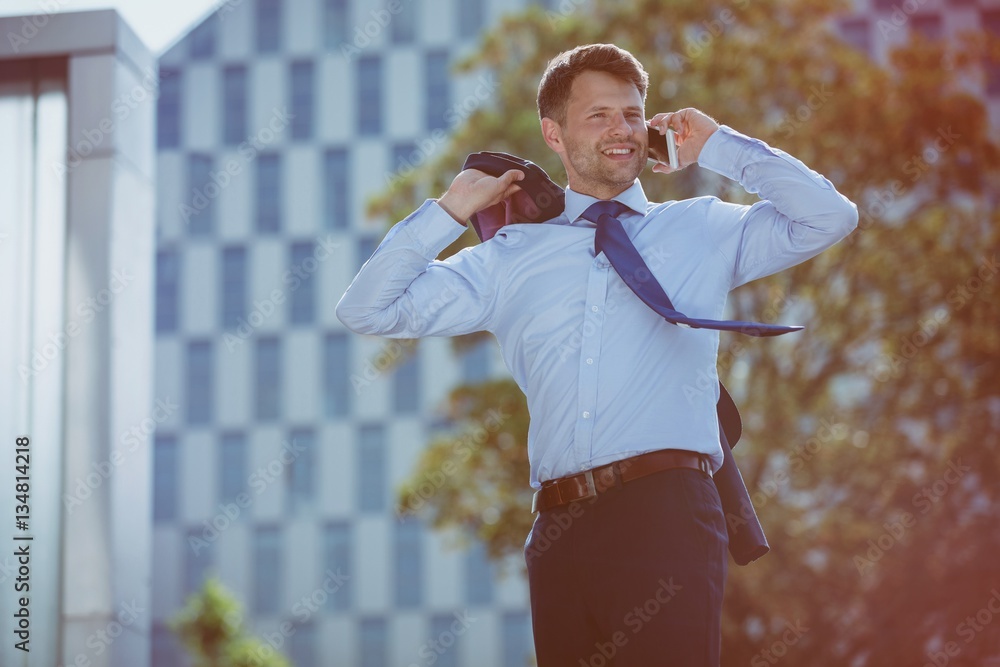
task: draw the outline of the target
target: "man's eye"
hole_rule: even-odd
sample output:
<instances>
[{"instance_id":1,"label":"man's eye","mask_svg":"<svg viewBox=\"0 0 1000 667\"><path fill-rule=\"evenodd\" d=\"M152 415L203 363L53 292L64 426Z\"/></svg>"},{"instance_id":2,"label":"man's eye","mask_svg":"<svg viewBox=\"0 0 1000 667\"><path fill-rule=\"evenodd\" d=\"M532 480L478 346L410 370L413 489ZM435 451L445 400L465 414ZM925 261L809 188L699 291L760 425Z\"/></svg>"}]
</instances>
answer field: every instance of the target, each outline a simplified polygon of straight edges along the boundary
<instances>
[{"instance_id":1,"label":"man's eye","mask_svg":"<svg viewBox=\"0 0 1000 667\"><path fill-rule=\"evenodd\" d=\"M600 112L598 112L593 114L589 117L593 118L598 117L603 117L604 115L604 113Z\"/></svg>"}]
</instances>

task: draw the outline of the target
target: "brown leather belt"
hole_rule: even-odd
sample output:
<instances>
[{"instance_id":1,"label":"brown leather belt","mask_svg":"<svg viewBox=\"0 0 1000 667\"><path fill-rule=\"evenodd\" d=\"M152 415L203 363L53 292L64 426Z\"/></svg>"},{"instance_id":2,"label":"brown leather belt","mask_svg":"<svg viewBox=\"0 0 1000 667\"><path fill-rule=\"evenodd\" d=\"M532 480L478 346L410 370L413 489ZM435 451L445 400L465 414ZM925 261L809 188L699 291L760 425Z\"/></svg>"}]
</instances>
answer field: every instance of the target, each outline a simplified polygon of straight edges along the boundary
<instances>
[{"instance_id":1,"label":"brown leather belt","mask_svg":"<svg viewBox=\"0 0 1000 667\"><path fill-rule=\"evenodd\" d=\"M532 513L539 512L573 502L593 497L623 483L658 472L673 468L688 468L703 471L710 476L713 474L709 455L686 450L666 449L646 453L617 461L576 474L544 482L539 490L534 494L532 504Z\"/></svg>"}]
</instances>

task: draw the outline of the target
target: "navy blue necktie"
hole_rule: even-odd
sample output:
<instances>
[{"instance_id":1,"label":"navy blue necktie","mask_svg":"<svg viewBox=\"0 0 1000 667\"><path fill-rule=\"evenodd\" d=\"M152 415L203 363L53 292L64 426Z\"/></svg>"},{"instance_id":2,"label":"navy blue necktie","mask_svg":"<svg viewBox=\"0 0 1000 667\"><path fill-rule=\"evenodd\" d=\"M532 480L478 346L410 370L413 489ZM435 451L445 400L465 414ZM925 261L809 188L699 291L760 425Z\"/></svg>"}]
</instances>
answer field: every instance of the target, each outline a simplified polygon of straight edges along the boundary
<instances>
[{"instance_id":1,"label":"navy blue necktie","mask_svg":"<svg viewBox=\"0 0 1000 667\"><path fill-rule=\"evenodd\" d=\"M688 317L674 308L670 300L635 247L617 216L631 209L620 201L597 201L585 210L582 217L597 224L595 239L595 254L599 254L602 250L621 278L644 303L671 323L684 327L732 331L759 337L774 336L802 330L803 326L788 326L742 321L702 319Z\"/></svg>"}]
</instances>

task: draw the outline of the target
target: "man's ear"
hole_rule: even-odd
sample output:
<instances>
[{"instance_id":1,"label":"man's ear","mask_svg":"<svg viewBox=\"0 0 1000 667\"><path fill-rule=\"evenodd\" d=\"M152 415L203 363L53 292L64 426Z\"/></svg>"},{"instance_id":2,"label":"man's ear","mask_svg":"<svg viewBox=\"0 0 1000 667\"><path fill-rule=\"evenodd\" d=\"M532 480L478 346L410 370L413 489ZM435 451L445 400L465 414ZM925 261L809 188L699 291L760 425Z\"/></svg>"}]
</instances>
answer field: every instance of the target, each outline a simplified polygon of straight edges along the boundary
<instances>
[{"instance_id":1,"label":"man's ear","mask_svg":"<svg viewBox=\"0 0 1000 667\"><path fill-rule=\"evenodd\" d=\"M556 121L544 116L541 120L541 127L544 140L552 150L561 155L566 151L562 140L562 129Z\"/></svg>"}]
</instances>

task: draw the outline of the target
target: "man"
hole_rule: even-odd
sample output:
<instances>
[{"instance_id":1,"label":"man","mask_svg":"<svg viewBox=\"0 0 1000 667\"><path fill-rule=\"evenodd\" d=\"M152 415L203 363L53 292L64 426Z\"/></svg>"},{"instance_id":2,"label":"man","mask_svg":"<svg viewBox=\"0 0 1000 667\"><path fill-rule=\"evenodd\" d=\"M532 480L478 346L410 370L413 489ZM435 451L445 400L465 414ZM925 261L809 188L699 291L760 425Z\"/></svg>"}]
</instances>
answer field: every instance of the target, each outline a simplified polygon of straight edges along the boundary
<instances>
[{"instance_id":1,"label":"man","mask_svg":"<svg viewBox=\"0 0 1000 667\"><path fill-rule=\"evenodd\" d=\"M485 330L495 334L510 372L527 397L531 417L528 440L531 486L563 489L540 510L525 546L537 660L540 667L588 665L703 667L719 665L721 604L726 572L727 525L710 475L722 465L714 381L720 332L675 326L646 306L623 281L602 251L595 254L595 223L581 216L596 201L613 199L630 207L617 217L676 309L691 317L721 319L729 290L807 260L846 236L857 224L857 209L825 179L786 154L719 124L695 108L653 115L649 123L662 134L668 127L677 131L680 169L694 163L738 181L763 199L752 205L734 205L710 196L663 203L649 203L637 178L647 163L648 139L644 108L648 77L634 56L614 45L594 44L563 52L550 62L539 86L538 107L544 141L559 155L568 176L564 214L543 224L509 224L487 241L440 262L434 258L463 232L468 217L517 193L523 173L515 169L495 178L473 169L460 172L441 199L431 199L391 229L337 305L337 317L355 332L395 337L447 336ZM594 475L612 469L615 484L595 495L589 491ZM629 467L643 475L622 482ZM652 171L670 174L671 167L657 163ZM574 495L577 488L588 488L588 499Z\"/></svg>"}]
</instances>

